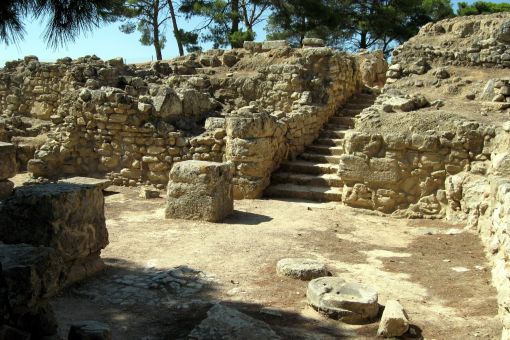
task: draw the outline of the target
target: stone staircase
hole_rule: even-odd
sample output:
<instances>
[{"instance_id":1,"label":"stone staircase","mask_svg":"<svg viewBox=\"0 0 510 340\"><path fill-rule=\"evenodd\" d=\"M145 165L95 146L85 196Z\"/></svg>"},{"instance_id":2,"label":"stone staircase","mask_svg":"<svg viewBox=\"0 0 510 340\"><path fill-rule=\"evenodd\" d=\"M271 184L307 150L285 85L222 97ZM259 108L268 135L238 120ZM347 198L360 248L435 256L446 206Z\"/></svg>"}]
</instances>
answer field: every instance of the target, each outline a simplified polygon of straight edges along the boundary
<instances>
[{"instance_id":1,"label":"stone staircase","mask_svg":"<svg viewBox=\"0 0 510 340\"><path fill-rule=\"evenodd\" d=\"M271 184L266 190L266 197L272 197L302 199L318 201L341 201L343 184L342 180L337 174L340 157L344 152L344 140L345 132L354 127L354 117L364 109L372 105L376 96L368 94L360 94L349 101L336 115L332 116L322 129L320 134L313 144L306 147L304 152L295 160L282 162L280 169L272 175Z\"/></svg>"}]
</instances>

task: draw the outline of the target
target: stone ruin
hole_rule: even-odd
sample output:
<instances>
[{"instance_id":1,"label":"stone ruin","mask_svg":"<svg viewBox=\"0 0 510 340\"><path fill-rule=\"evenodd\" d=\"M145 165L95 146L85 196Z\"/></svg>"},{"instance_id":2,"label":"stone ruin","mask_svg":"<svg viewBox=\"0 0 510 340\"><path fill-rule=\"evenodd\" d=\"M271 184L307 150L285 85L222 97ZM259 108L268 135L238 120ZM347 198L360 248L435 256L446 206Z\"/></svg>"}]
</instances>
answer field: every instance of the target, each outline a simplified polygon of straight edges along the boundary
<instances>
[{"instance_id":1,"label":"stone ruin","mask_svg":"<svg viewBox=\"0 0 510 340\"><path fill-rule=\"evenodd\" d=\"M323 46L321 41L308 39L303 49L291 49L285 41L246 43L243 49L227 51L215 50L150 64L127 65L120 59L103 61L94 56L43 64L34 57L7 63L0 73L0 140L15 144L0 143L0 172L0 227L2 254L12 254L2 262L0 281L4 332L25 331L34 320L50 320L51 311L45 300L63 287L101 269L100 252L108 243L100 185L70 182L48 183L64 177L87 176L106 178L114 185L167 187L166 217L220 221L233 211L233 200L266 196L336 201L354 207L405 218L441 218L477 229L493 264L493 281L498 290L499 311L503 321L503 338L510 337L507 258L510 179L510 123L500 118L510 109L510 14L500 14L449 19L424 26L417 36L395 49L389 68L382 54L363 51L356 57ZM341 317L373 319L378 316L377 291L330 276L320 263L281 263L277 273L309 280L309 303L320 311L340 313ZM382 336L400 336L409 329L409 320L402 306L395 301L388 303L378 333ZM198 338L215 324L219 313L230 314L241 323L255 321L217 305L209 311L209 317L189 335ZM14 189L8 178L27 168L34 178L26 186ZM356 304L330 298L326 295L337 288L340 296L358 293ZM33 336L54 334L55 324L40 322ZM23 297L17 286L18 282L31 282L30 295ZM269 338L279 337L261 324L256 330ZM321 277L306 276L309 268ZM75 214L83 205L90 208ZM22 270L12 263L23 263Z\"/></svg>"}]
</instances>

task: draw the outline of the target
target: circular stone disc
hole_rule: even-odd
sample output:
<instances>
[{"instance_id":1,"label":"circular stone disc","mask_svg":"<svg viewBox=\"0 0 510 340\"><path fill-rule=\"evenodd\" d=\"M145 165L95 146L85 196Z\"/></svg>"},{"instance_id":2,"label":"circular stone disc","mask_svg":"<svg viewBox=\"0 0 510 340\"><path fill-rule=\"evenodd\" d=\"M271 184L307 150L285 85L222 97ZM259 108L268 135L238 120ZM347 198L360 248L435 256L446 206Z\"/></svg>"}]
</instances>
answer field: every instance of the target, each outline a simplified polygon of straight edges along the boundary
<instances>
[{"instance_id":1,"label":"circular stone disc","mask_svg":"<svg viewBox=\"0 0 510 340\"><path fill-rule=\"evenodd\" d=\"M379 309L377 292L370 288L365 287L355 283L347 282L341 278L337 277L322 277L310 281L308 285L307 296L309 304L320 312L332 317L338 318L347 323L358 323L370 320L377 316Z\"/></svg>"}]
</instances>

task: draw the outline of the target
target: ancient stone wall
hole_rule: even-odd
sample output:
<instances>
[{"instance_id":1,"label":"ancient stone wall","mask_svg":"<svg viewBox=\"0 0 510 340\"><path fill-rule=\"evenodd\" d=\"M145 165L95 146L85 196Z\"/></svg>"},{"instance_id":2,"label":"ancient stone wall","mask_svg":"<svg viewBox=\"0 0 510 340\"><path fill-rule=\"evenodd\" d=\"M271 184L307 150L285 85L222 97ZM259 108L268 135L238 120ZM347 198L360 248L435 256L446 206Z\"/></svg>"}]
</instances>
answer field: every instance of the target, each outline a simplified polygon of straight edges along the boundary
<instances>
[{"instance_id":1,"label":"ancient stone wall","mask_svg":"<svg viewBox=\"0 0 510 340\"><path fill-rule=\"evenodd\" d=\"M395 49L392 60L393 64L388 73L391 82L404 76L412 74L424 74L433 66L444 66L448 65L461 66L492 67L505 68L510 67L510 13L499 13L498 14L461 17L445 20L435 23L430 23L422 27L417 35Z\"/></svg>"},{"instance_id":2,"label":"ancient stone wall","mask_svg":"<svg viewBox=\"0 0 510 340\"><path fill-rule=\"evenodd\" d=\"M388 213L398 210L407 217L440 217L445 214L444 207L446 203L445 188L446 177L477 166L477 162L489 159L491 152L491 139L494 135L494 129L474 122L465 122L459 124L455 130L442 133L433 131L417 133L372 133L353 131L346 135L345 154L341 156L338 173L344 183L343 202L347 205L377 210Z\"/></svg>"},{"instance_id":3,"label":"ancient stone wall","mask_svg":"<svg viewBox=\"0 0 510 340\"><path fill-rule=\"evenodd\" d=\"M240 183L246 180L260 182L262 187L268 184L270 173L283 159L296 156L315 139L324 123L354 94L361 90L360 72L355 57L326 48L293 49L287 46L278 46L265 52L255 52L250 50L212 51L199 55L194 54L165 63L147 65L125 66L120 59L104 62L92 57L72 61L67 59L53 64L40 63L32 57L10 64L1 72L5 80L4 92L0 94L6 115L17 113L35 118L51 119L52 125L47 140L35 153L35 158L28 163L28 169L35 177L50 177L101 174L107 174L114 184L123 185L154 184L162 187L167 183L169 171L175 162L184 160L227 161L232 153L226 152L227 141L237 137L227 134L225 117L258 113L267 113L279 128L271 133L275 138L267 152L271 157L271 166L264 165L257 171L236 171ZM42 115L31 109L44 101L39 96L53 94L57 97ZM18 101L26 103L28 109L5 102L15 94ZM21 73L31 86L14 82ZM34 93L35 86L42 86L42 93ZM53 83L59 83L59 88L48 86ZM245 136L248 144L256 142Z\"/></svg>"},{"instance_id":4,"label":"ancient stone wall","mask_svg":"<svg viewBox=\"0 0 510 340\"><path fill-rule=\"evenodd\" d=\"M508 152L510 145L510 123L505 123L502 128L498 128L491 159L468 170L447 178L446 183L446 195L448 203L446 207L446 216L448 220L457 223L465 223L469 229L478 231L492 265L492 279L498 293L499 314L503 324L502 339L510 339L510 274L509 270L510 256L510 160Z\"/></svg>"}]
</instances>

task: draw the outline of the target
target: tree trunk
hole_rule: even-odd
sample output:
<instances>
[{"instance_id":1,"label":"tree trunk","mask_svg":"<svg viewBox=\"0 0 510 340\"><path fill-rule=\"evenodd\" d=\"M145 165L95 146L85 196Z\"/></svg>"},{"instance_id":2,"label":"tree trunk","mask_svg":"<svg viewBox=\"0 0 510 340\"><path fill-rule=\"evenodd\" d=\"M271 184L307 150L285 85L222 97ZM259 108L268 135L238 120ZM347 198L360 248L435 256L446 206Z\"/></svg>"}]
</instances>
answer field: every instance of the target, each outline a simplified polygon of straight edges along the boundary
<instances>
[{"instance_id":1,"label":"tree trunk","mask_svg":"<svg viewBox=\"0 0 510 340\"><path fill-rule=\"evenodd\" d=\"M154 8L152 21L153 27L153 43L156 53L156 59L158 60L162 60L162 54L160 42L159 25L159 0L155 0L157 1L154 1Z\"/></svg>"},{"instance_id":2,"label":"tree trunk","mask_svg":"<svg viewBox=\"0 0 510 340\"><path fill-rule=\"evenodd\" d=\"M239 0L231 0L232 21L232 25L231 27L230 34L233 34L239 31L240 19L240 11ZM235 46L235 44L231 43L232 48L241 47L239 46Z\"/></svg>"},{"instance_id":3,"label":"tree trunk","mask_svg":"<svg viewBox=\"0 0 510 340\"><path fill-rule=\"evenodd\" d=\"M366 49L367 47L367 33L366 31L362 31L360 35L360 41L359 48L362 49Z\"/></svg>"},{"instance_id":4,"label":"tree trunk","mask_svg":"<svg viewBox=\"0 0 510 340\"><path fill-rule=\"evenodd\" d=\"M176 39L177 45L178 45L179 55L182 56L184 55L184 50L182 42L179 34L179 30L176 17L172 0L168 0L168 4L171 17L171 19L173 27L174 35Z\"/></svg>"}]
</instances>

